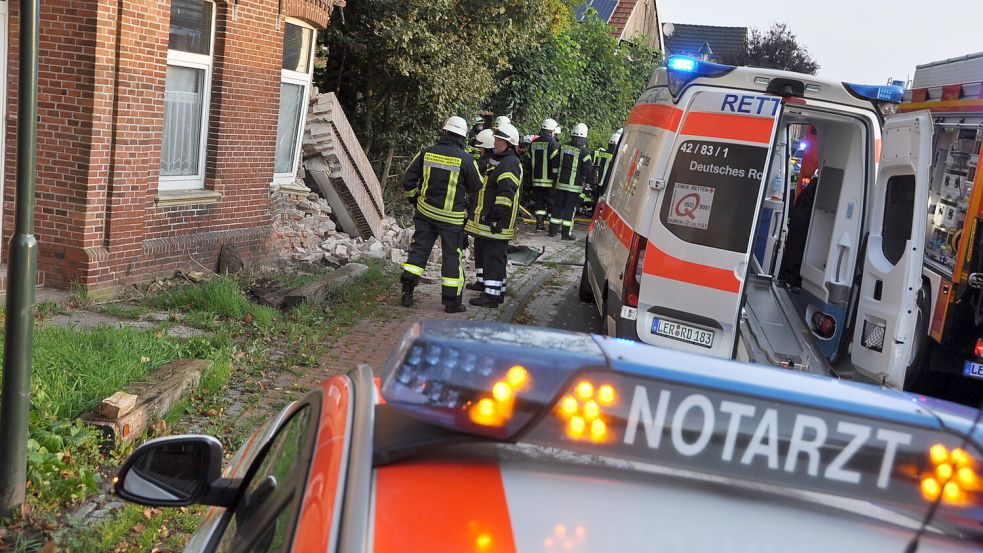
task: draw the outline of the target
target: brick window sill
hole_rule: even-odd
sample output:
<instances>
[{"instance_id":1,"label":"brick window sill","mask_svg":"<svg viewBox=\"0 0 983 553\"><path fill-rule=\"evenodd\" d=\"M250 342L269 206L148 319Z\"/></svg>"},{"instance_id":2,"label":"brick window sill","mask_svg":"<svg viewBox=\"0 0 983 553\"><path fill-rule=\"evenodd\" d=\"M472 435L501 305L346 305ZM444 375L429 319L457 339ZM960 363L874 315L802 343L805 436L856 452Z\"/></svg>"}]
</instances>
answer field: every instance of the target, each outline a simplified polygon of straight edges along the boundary
<instances>
[{"instance_id":1,"label":"brick window sill","mask_svg":"<svg viewBox=\"0 0 983 553\"><path fill-rule=\"evenodd\" d=\"M198 189L194 190L181 190L159 191L155 199L155 203L156 207L170 207L190 205L211 204L218 203L222 196L222 193L212 190L205 190Z\"/></svg>"}]
</instances>

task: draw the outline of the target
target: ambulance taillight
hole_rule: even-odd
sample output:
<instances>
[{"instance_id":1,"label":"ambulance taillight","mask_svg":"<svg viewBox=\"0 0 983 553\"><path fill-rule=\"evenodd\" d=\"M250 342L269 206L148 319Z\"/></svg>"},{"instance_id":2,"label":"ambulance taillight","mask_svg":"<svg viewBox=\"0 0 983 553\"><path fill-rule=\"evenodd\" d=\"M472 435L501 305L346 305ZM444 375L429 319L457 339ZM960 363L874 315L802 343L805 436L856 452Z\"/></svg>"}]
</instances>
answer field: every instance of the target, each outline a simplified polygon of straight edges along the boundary
<instances>
[{"instance_id":1,"label":"ambulance taillight","mask_svg":"<svg viewBox=\"0 0 983 553\"><path fill-rule=\"evenodd\" d=\"M628 259L626 264L624 282L624 292L623 296L625 305L631 307L638 307L640 289L640 285L647 241L642 235L634 234L630 247Z\"/></svg>"}]
</instances>

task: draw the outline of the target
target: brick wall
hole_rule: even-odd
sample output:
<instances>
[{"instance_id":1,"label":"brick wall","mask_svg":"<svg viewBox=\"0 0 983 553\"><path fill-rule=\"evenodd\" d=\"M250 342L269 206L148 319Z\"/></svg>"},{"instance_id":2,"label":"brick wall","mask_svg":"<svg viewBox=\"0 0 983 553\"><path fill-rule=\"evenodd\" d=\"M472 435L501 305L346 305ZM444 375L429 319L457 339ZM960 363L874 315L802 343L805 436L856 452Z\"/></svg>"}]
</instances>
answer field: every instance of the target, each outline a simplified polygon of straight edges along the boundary
<instances>
[{"instance_id":1,"label":"brick wall","mask_svg":"<svg viewBox=\"0 0 983 553\"><path fill-rule=\"evenodd\" d=\"M266 256L271 219L269 192L274 160L284 17L298 17L323 28L328 22L332 0L220 0L215 3L216 31L208 135L205 188L222 194L218 202L158 208L156 204L162 131L170 5L166 0L54 0L42 3L36 232L39 243L39 266L48 284L63 285L78 281L94 288L126 284L181 269L214 268L223 243L236 243L247 259ZM12 232L15 147L17 64L17 3L8 3L13 12L10 18L4 212L4 245Z\"/></svg>"}]
</instances>

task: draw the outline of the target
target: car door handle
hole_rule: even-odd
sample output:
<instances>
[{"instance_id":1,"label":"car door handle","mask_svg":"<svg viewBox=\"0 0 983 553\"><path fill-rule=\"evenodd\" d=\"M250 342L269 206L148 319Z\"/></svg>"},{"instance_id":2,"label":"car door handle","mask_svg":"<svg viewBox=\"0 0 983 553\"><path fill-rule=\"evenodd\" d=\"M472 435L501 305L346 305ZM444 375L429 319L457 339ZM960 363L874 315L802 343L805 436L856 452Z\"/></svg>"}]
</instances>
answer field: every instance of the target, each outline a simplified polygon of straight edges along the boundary
<instances>
[{"instance_id":1,"label":"car door handle","mask_svg":"<svg viewBox=\"0 0 983 553\"><path fill-rule=\"evenodd\" d=\"M983 289L983 273L973 273L968 276L967 282L968 286L978 289Z\"/></svg>"}]
</instances>

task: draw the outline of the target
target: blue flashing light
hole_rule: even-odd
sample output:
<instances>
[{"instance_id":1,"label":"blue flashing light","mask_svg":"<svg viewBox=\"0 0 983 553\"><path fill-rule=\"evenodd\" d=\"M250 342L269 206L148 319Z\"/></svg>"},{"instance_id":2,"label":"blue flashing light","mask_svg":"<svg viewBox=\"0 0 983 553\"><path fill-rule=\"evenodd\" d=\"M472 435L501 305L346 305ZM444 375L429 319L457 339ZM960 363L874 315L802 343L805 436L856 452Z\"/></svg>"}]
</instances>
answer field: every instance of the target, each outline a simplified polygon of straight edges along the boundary
<instances>
[{"instance_id":1,"label":"blue flashing light","mask_svg":"<svg viewBox=\"0 0 983 553\"><path fill-rule=\"evenodd\" d=\"M735 66L719 64L686 56L670 56L667 61L670 93L675 96L690 82L699 77L712 78L724 75L733 70Z\"/></svg>"},{"instance_id":2,"label":"blue flashing light","mask_svg":"<svg viewBox=\"0 0 983 553\"><path fill-rule=\"evenodd\" d=\"M692 72L696 71L699 62L696 59L679 56L671 56L668 61L667 66L669 69L677 71Z\"/></svg>"},{"instance_id":3,"label":"blue flashing light","mask_svg":"<svg viewBox=\"0 0 983 553\"><path fill-rule=\"evenodd\" d=\"M808 143L804 141L801 141L799 145L798 150L803 151L807 149L808 145Z\"/></svg>"},{"instance_id":4,"label":"blue flashing light","mask_svg":"<svg viewBox=\"0 0 983 553\"><path fill-rule=\"evenodd\" d=\"M864 85L848 83L843 84L851 94L860 98L878 102L900 103L903 97L904 90L901 86L891 85Z\"/></svg>"}]
</instances>

